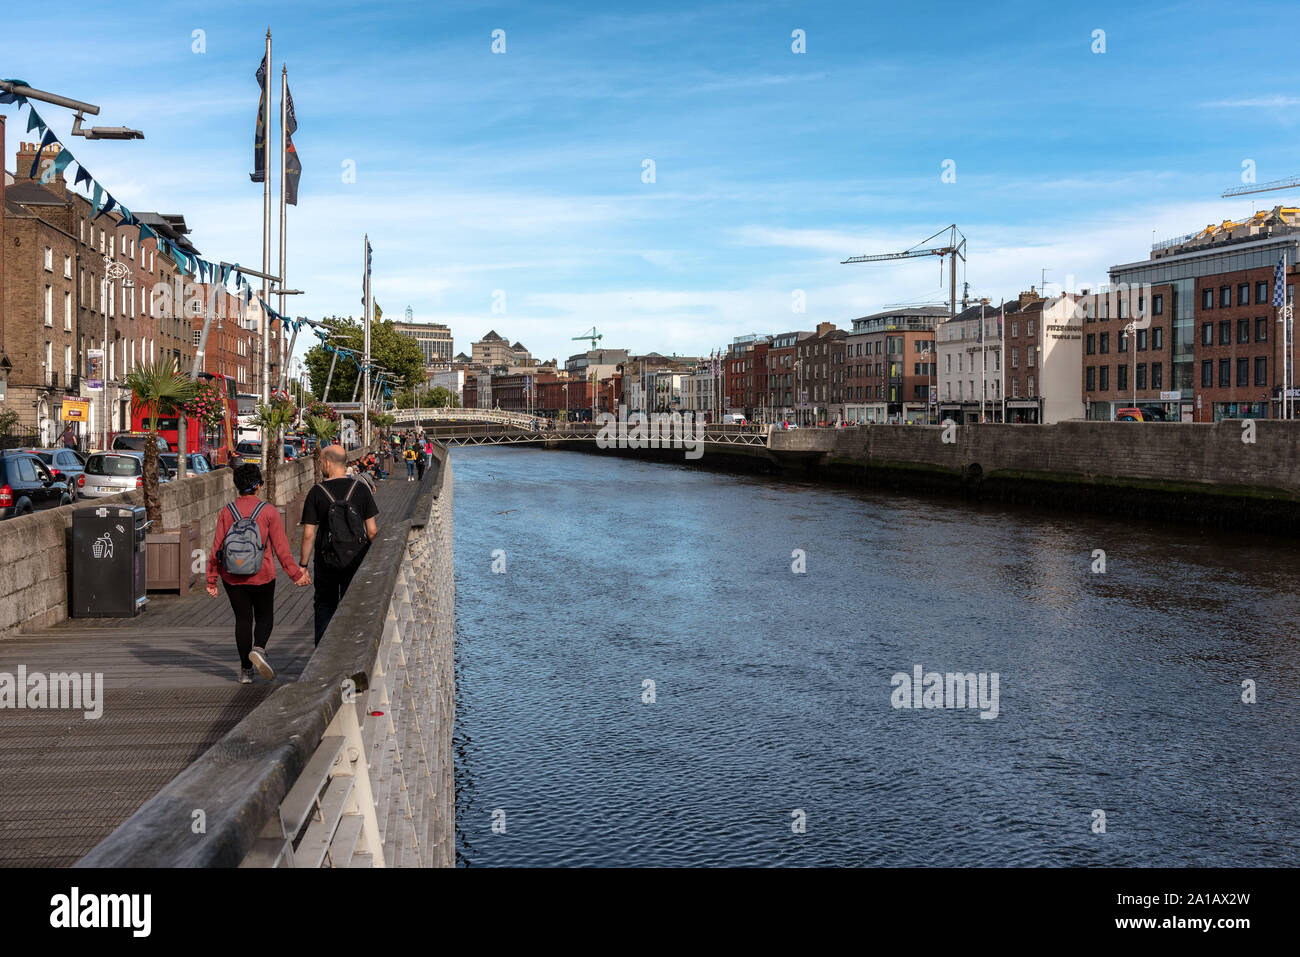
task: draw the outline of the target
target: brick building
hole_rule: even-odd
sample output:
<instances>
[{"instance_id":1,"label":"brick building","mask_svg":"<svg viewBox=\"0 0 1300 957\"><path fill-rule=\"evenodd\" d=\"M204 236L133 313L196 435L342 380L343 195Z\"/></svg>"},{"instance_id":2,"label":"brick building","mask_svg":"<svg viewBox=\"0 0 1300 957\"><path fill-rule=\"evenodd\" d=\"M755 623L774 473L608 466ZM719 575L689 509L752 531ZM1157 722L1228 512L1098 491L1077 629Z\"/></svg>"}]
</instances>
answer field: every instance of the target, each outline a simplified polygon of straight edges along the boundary
<instances>
[{"instance_id":1,"label":"brick building","mask_svg":"<svg viewBox=\"0 0 1300 957\"><path fill-rule=\"evenodd\" d=\"M1169 420L1178 421L1181 417L1181 401L1173 394L1174 344L1171 307L1174 296L1173 286L1166 283L1143 288L1128 288L1079 295L1077 312L1081 313L1083 348L1082 386L1088 419L1114 420L1118 410L1131 407L1158 408ZM1127 329L1134 322L1137 328Z\"/></svg>"},{"instance_id":2,"label":"brick building","mask_svg":"<svg viewBox=\"0 0 1300 957\"><path fill-rule=\"evenodd\" d=\"M170 305L183 297L180 271L168 256L158 254L154 239L140 240L137 226L122 227L114 212L92 217L92 201L70 189L62 173L43 183L28 177L36 154L36 144L22 143L16 153L16 167L3 204L5 228L39 229L48 241L36 239L37 268L24 261L20 272L6 266L3 298L11 303L6 312L6 336L13 338L16 318L27 328L35 320L38 333L25 347L38 353L40 387L57 372L60 382L70 382L74 388L59 387L65 395L71 391L90 401L92 434L99 435L107 412L109 433L130 427L129 395L120 387L123 376L142 362L169 356L187 369L193 361L194 341L190 323ZM187 239L183 216L136 212L137 219L197 255ZM23 412L22 405L34 401L29 420L34 428L44 428L40 419L43 410L58 421L51 396L15 403L15 411ZM46 326L44 301L48 284L55 319ZM72 344L72 368L69 376L59 349ZM72 311L71 343L62 341L68 334L62 309ZM111 281L106 276L108 262L118 264L121 275ZM50 330L50 362L45 366L45 330ZM21 301L25 316L13 318L8 311ZM91 352L102 349L104 357L91 370ZM104 380L104 388L89 388L89 379ZM22 250L6 241L5 253ZM50 249L51 268L45 267L47 245ZM57 146L46 149L46 158L57 152Z\"/></svg>"},{"instance_id":3,"label":"brick building","mask_svg":"<svg viewBox=\"0 0 1300 957\"><path fill-rule=\"evenodd\" d=\"M816 335L810 331L791 331L774 336L765 355L767 396L765 405L768 421L797 420L798 411L802 401L795 372L796 350L803 341Z\"/></svg>"},{"instance_id":4,"label":"brick building","mask_svg":"<svg viewBox=\"0 0 1300 957\"><path fill-rule=\"evenodd\" d=\"M1272 305L1275 266L1284 255L1288 264L1288 296L1298 275L1294 265L1300 255L1300 208L1278 206L1237 221L1227 221L1153 246L1148 259L1110 267L1111 286L1149 287L1152 298L1162 294L1168 350L1162 350L1161 390L1155 389L1148 359L1146 402L1140 389L1138 406L1159 405L1162 412L1178 420L1208 422L1228 418L1280 417L1284 374L1277 311ZM1089 415L1100 419L1106 412L1090 407ZM1170 368L1163 368L1167 355Z\"/></svg>"},{"instance_id":5,"label":"brick building","mask_svg":"<svg viewBox=\"0 0 1300 957\"><path fill-rule=\"evenodd\" d=\"M549 417L566 417L570 419L585 419L592 406L591 396L592 392L591 383L579 377L560 376L552 380L540 380L537 386L537 408L540 413Z\"/></svg>"},{"instance_id":6,"label":"brick building","mask_svg":"<svg viewBox=\"0 0 1300 957\"><path fill-rule=\"evenodd\" d=\"M936 324L948 317L948 310L941 307L910 307L882 312L852 320L852 330L844 338L843 379L843 413L846 420L860 423L925 422L929 415L928 397L935 370L934 357Z\"/></svg>"},{"instance_id":7,"label":"brick building","mask_svg":"<svg viewBox=\"0 0 1300 957\"><path fill-rule=\"evenodd\" d=\"M6 383L4 406L18 415L12 432L28 442L50 445L64 428L60 420L64 398L79 396L79 377L75 266L78 251L75 237L41 216L54 206L63 204L50 193L29 183L16 183L7 189L3 209L3 271L8 280L3 286L4 322L0 327L0 350Z\"/></svg>"},{"instance_id":8,"label":"brick building","mask_svg":"<svg viewBox=\"0 0 1300 957\"><path fill-rule=\"evenodd\" d=\"M843 343L848 334L846 330L838 330L832 322L818 323L814 335L796 344L795 370L801 397L800 423L807 425L837 420L843 412L843 395L840 383L844 350ZM807 409L802 408L803 395L807 396Z\"/></svg>"}]
</instances>

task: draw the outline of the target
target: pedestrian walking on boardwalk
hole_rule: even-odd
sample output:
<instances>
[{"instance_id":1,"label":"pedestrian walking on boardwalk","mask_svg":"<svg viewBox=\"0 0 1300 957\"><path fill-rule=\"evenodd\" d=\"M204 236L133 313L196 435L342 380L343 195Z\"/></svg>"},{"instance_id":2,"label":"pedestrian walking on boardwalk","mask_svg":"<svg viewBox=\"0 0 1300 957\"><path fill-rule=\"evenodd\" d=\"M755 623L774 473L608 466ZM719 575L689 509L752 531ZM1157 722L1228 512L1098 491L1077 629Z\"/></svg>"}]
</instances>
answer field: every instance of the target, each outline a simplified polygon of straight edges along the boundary
<instances>
[{"instance_id":1,"label":"pedestrian walking on boardwalk","mask_svg":"<svg viewBox=\"0 0 1300 957\"><path fill-rule=\"evenodd\" d=\"M346 458L343 450L332 447L323 451L321 463L325 478L311 489L305 499L302 517L303 528L300 555L303 564L312 556L315 587L314 609L315 623L315 642L317 646L379 529L376 520L378 509L373 496L366 483L347 474Z\"/></svg>"},{"instance_id":2,"label":"pedestrian walking on boardwalk","mask_svg":"<svg viewBox=\"0 0 1300 957\"><path fill-rule=\"evenodd\" d=\"M417 480L422 481L427 463L426 458L422 444L417 441L413 445L413 449L416 453L417 470L418 476Z\"/></svg>"},{"instance_id":3,"label":"pedestrian walking on boardwalk","mask_svg":"<svg viewBox=\"0 0 1300 957\"><path fill-rule=\"evenodd\" d=\"M297 586L306 586L312 582L306 570L294 562L279 510L257 496L263 482L260 467L253 463L242 463L234 468L233 475L238 497L221 511L207 565L206 590L211 597L216 597L218 577L222 581L235 616L235 638L240 660L240 684L252 684L254 670L268 680L275 674L266 656L266 646L273 629L277 561Z\"/></svg>"},{"instance_id":4,"label":"pedestrian walking on boardwalk","mask_svg":"<svg viewBox=\"0 0 1300 957\"><path fill-rule=\"evenodd\" d=\"M415 479L417 454L413 448L406 448L402 455L405 462L408 482L413 482Z\"/></svg>"}]
</instances>

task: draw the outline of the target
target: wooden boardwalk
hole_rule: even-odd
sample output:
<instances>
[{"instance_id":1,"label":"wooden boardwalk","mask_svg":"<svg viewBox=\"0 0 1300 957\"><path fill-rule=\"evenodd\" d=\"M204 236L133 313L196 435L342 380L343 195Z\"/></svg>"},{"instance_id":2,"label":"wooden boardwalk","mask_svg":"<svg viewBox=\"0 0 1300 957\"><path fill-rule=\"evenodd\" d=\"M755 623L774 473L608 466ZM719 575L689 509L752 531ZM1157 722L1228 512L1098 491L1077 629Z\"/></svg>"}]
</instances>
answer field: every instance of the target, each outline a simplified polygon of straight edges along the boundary
<instances>
[{"instance_id":1,"label":"wooden boardwalk","mask_svg":"<svg viewBox=\"0 0 1300 957\"><path fill-rule=\"evenodd\" d=\"M0 867L69 866L78 860L258 705L280 683L295 680L313 653L313 587L296 588L281 570L276 589L276 625L266 649L277 678L240 686L231 608L223 591L213 600L201 588L187 597L152 593L146 612L134 619L70 619L54 627L0 641L0 674L70 672L103 674L102 717L88 721L81 711L0 708ZM407 515L420 486L395 475L378 486L379 522ZM290 529L290 542L297 557L298 531Z\"/></svg>"}]
</instances>

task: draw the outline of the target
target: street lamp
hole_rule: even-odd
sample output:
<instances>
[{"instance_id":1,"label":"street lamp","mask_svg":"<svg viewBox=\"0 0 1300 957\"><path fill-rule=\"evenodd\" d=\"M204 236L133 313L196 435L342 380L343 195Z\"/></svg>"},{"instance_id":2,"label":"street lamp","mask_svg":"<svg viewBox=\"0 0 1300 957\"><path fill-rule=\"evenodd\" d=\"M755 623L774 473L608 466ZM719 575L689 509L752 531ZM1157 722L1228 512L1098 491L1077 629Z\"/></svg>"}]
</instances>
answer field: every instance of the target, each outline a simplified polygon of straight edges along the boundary
<instances>
[{"instance_id":1,"label":"street lamp","mask_svg":"<svg viewBox=\"0 0 1300 957\"><path fill-rule=\"evenodd\" d=\"M108 388L109 384L108 373L109 344L108 340L109 310L105 309L104 314L101 367L102 378L101 443L104 450L108 450L108 420L110 406ZM108 255L103 256L105 268L105 284L109 294L115 302L114 283L120 281L123 289L134 288L134 284L129 267L124 263L116 261Z\"/></svg>"},{"instance_id":2,"label":"street lamp","mask_svg":"<svg viewBox=\"0 0 1300 957\"><path fill-rule=\"evenodd\" d=\"M1131 355L1131 359L1132 371L1131 380L1133 400L1132 404L1135 409L1137 404L1136 395L1136 345L1135 334L1137 327L1136 321L1131 321L1123 327L1128 339L1128 348Z\"/></svg>"},{"instance_id":3,"label":"street lamp","mask_svg":"<svg viewBox=\"0 0 1300 957\"><path fill-rule=\"evenodd\" d=\"M117 140L144 139L144 134L138 130L122 127L94 127L83 129L84 114L99 115L99 107L91 104L32 88L24 84L11 81L0 81L0 91L25 98L46 102L73 110L76 114L71 133L90 139L104 139Z\"/></svg>"}]
</instances>

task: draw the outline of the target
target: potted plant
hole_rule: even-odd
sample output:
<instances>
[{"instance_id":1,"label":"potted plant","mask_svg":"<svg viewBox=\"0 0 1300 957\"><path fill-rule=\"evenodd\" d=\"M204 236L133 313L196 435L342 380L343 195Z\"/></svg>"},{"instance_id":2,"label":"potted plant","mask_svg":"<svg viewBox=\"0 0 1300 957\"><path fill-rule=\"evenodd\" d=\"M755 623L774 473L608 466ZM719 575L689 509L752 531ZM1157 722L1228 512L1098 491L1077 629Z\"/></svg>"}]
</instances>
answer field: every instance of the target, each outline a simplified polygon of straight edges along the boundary
<instances>
[{"instance_id":1,"label":"potted plant","mask_svg":"<svg viewBox=\"0 0 1300 957\"><path fill-rule=\"evenodd\" d=\"M158 420L161 415L175 415L196 397L196 383L183 374L173 359L163 359L155 362L143 363L127 374L123 383L131 392L132 409L145 413L148 437L143 454L143 487L146 516L154 530L146 534L146 588L187 592L193 576L189 566L189 557L197 542L199 522L178 529L163 529L159 492Z\"/></svg>"},{"instance_id":2,"label":"potted plant","mask_svg":"<svg viewBox=\"0 0 1300 957\"><path fill-rule=\"evenodd\" d=\"M276 505L276 473L283 459L283 430L295 421L299 411L287 393L277 391L271 395L269 404L258 403L253 416L253 423L263 432L266 468L264 477L267 501Z\"/></svg>"},{"instance_id":3,"label":"potted plant","mask_svg":"<svg viewBox=\"0 0 1300 957\"><path fill-rule=\"evenodd\" d=\"M221 388L213 380L196 380L194 397L185 404L186 415L202 427L208 440L224 425L227 415L226 400Z\"/></svg>"},{"instance_id":4,"label":"potted plant","mask_svg":"<svg viewBox=\"0 0 1300 957\"><path fill-rule=\"evenodd\" d=\"M339 431L339 425L337 421L337 414L332 418L321 415L311 414L309 405L308 412L304 417L304 422L307 434L313 438L317 447L317 451L313 456L313 473L314 483L318 484L321 479L320 449L326 445L330 444Z\"/></svg>"}]
</instances>

